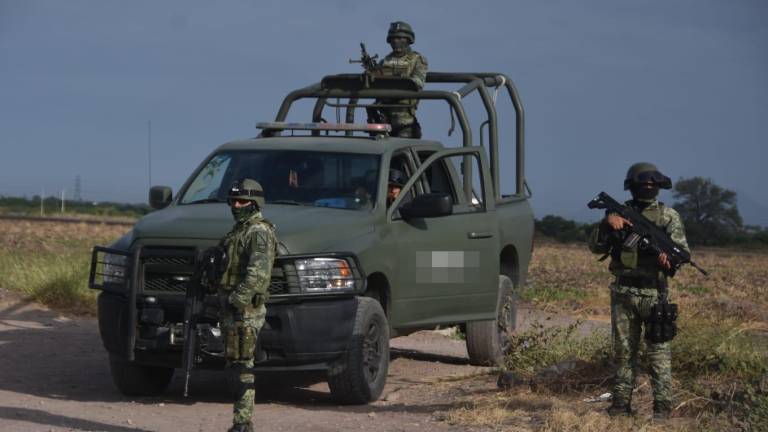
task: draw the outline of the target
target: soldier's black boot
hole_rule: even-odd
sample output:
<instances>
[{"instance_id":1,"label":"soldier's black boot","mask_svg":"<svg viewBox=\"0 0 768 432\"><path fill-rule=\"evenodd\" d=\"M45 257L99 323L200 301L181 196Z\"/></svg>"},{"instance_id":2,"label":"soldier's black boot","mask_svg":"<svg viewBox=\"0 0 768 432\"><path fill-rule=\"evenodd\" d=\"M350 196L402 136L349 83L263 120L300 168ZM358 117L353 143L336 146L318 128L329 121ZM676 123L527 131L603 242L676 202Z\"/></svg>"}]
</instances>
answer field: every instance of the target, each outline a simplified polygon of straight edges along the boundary
<instances>
[{"instance_id":1,"label":"soldier's black boot","mask_svg":"<svg viewBox=\"0 0 768 432\"><path fill-rule=\"evenodd\" d=\"M657 420L662 420L669 419L671 415L671 404L668 402L654 401L653 410L653 418Z\"/></svg>"},{"instance_id":2,"label":"soldier's black boot","mask_svg":"<svg viewBox=\"0 0 768 432\"><path fill-rule=\"evenodd\" d=\"M622 401L614 401L611 406L607 409L607 413L612 417L617 416L627 416L632 414L631 407L629 403Z\"/></svg>"},{"instance_id":3,"label":"soldier's black boot","mask_svg":"<svg viewBox=\"0 0 768 432\"><path fill-rule=\"evenodd\" d=\"M249 423L241 423L235 424L227 431L230 432L253 432L252 422L247 422Z\"/></svg>"}]
</instances>

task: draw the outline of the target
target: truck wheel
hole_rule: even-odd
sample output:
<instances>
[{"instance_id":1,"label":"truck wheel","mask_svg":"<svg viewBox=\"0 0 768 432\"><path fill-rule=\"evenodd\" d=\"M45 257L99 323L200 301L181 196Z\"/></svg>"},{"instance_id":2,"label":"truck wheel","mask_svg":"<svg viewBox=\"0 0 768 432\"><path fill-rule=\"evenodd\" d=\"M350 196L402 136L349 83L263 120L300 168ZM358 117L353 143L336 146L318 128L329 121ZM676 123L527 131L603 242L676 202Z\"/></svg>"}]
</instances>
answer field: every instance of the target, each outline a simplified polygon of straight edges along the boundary
<instances>
[{"instance_id":1,"label":"truck wheel","mask_svg":"<svg viewBox=\"0 0 768 432\"><path fill-rule=\"evenodd\" d=\"M110 356L110 369L112 378L114 383L121 393L128 396L156 396L161 394L166 390L170 383L174 372L173 368L136 364L114 356Z\"/></svg>"},{"instance_id":2,"label":"truck wheel","mask_svg":"<svg viewBox=\"0 0 768 432\"><path fill-rule=\"evenodd\" d=\"M330 368L328 372L328 383L332 395L338 402L346 404L364 404L378 399L382 392L387 378L389 361L389 325L381 306L374 298L359 297L353 333L346 352Z\"/></svg>"},{"instance_id":3,"label":"truck wheel","mask_svg":"<svg viewBox=\"0 0 768 432\"><path fill-rule=\"evenodd\" d=\"M504 357L503 349L507 343L508 335L515 330L516 325L517 301L517 294L513 283L510 278L504 275L499 275L499 299L497 305L497 320L466 322L466 344L471 365L501 365Z\"/></svg>"}]
</instances>

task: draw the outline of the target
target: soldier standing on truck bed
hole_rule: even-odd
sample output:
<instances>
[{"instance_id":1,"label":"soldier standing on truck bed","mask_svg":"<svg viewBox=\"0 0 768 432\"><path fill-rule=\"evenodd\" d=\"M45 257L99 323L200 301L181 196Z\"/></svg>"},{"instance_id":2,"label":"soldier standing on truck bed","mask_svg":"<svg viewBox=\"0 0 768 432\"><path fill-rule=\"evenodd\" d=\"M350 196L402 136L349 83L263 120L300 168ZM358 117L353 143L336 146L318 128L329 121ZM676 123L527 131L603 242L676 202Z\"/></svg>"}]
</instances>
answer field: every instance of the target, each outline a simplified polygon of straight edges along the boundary
<instances>
[{"instance_id":1,"label":"soldier standing on truck bed","mask_svg":"<svg viewBox=\"0 0 768 432\"><path fill-rule=\"evenodd\" d=\"M237 394L233 409L233 425L228 432L251 432L253 428L251 419L254 405L254 358L258 333L264 323L266 312L265 304L269 294L268 290L277 244L274 225L262 217L261 211L265 203L263 189L259 183L251 179L243 179L232 184L228 194L228 202L235 220L234 228L221 240L229 260L217 290L221 307L219 319L225 341L225 351L228 373L235 375Z\"/></svg>"},{"instance_id":2,"label":"soldier standing on truck bed","mask_svg":"<svg viewBox=\"0 0 768 432\"><path fill-rule=\"evenodd\" d=\"M390 24L386 39L393 51L383 59L379 65L381 75L386 76L409 78L414 81L419 90L425 85L428 66L427 59L419 53L411 49L410 45L415 42L415 33L409 24L401 21L397 21ZM389 123L392 127L392 136L411 138L421 138L421 128L415 116L418 100L412 99L393 100L389 99L379 99L377 103L403 105L403 107L382 108L377 110L373 109L368 109L369 121L376 123Z\"/></svg>"},{"instance_id":3,"label":"soldier standing on truck bed","mask_svg":"<svg viewBox=\"0 0 768 432\"><path fill-rule=\"evenodd\" d=\"M639 244L631 246L621 240L620 232L631 227L631 222L616 214L608 213L590 238L590 250L595 253L610 254L612 259L609 268L616 278L611 288L612 330L616 369L612 397L612 404L608 410L609 415L631 415L631 397L635 380L638 350L640 345L641 327L645 326L646 352L649 365L654 400L653 407L654 418L668 418L671 412L672 392L670 338L665 340L654 340L649 335L649 319L656 304L666 300L667 277L662 270L669 270L671 266L666 253L655 254L650 248L642 249ZM655 199L660 188L671 189L671 180L659 172L655 165L643 162L634 164L629 168L624 184L624 190L629 189L633 198L625 204L663 229L681 247L688 250L683 224L678 212Z\"/></svg>"}]
</instances>

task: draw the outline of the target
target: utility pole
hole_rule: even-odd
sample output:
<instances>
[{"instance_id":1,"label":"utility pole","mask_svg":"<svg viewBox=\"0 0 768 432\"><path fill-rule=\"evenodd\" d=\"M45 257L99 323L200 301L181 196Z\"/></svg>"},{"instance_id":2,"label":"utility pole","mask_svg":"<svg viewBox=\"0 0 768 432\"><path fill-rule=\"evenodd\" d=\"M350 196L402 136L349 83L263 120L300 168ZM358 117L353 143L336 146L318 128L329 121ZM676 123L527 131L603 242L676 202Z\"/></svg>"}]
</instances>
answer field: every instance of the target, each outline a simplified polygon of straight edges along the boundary
<instances>
[{"instance_id":1,"label":"utility pole","mask_svg":"<svg viewBox=\"0 0 768 432\"><path fill-rule=\"evenodd\" d=\"M44 216L44 193L45 195L44 189L41 189L40 204L40 215L41 217Z\"/></svg>"},{"instance_id":2,"label":"utility pole","mask_svg":"<svg viewBox=\"0 0 768 432\"><path fill-rule=\"evenodd\" d=\"M82 201L81 192L81 178L79 174L77 174L75 179L74 200L78 202Z\"/></svg>"},{"instance_id":3,"label":"utility pole","mask_svg":"<svg viewBox=\"0 0 768 432\"><path fill-rule=\"evenodd\" d=\"M61 213L63 214L65 211L65 189L63 188L61 192Z\"/></svg>"},{"instance_id":4,"label":"utility pole","mask_svg":"<svg viewBox=\"0 0 768 432\"><path fill-rule=\"evenodd\" d=\"M152 187L152 180L151 176L152 172L152 166L151 162L152 152L152 136L151 119L148 122L148 177L149 185L148 189Z\"/></svg>"}]
</instances>

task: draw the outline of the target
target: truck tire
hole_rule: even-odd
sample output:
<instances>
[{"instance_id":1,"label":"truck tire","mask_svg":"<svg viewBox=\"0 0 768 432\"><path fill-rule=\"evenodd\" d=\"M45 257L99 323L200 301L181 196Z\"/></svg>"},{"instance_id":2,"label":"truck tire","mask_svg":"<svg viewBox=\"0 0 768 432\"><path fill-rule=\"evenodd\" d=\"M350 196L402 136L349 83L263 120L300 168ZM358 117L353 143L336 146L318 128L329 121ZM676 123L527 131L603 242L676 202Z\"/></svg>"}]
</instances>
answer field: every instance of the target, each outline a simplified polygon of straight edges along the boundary
<instances>
[{"instance_id":1,"label":"truck tire","mask_svg":"<svg viewBox=\"0 0 768 432\"><path fill-rule=\"evenodd\" d=\"M387 378L389 361L389 325L381 305L374 298L358 297L356 317L351 338L346 351L341 358L332 364L328 371L328 384L333 398L337 401L344 404L366 404L379 398L383 390Z\"/></svg>"},{"instance_id":2,"label":"truck tire","mask_svg":"<svg viewBox=\"0 0 768 432\"><path fill-rule=\"evenodd\" d=\"M110 369L112 378L114 383L121 393L128 396L156 396L161 394L166 390L170 383L174 373L174 368L144 365L129 362L115 356L110 356Z\"/></svg>"},{"instance_id":3,"label":"truck tire","mask_svg":"<svg viewBox=\"0 0 768 432\"><path fill-rule=\"evenodd\" d=\"M516 326L517 302L517 294L512 280L504 275L500 275L498 288L499 298L497 305L497 318L494 320L466 322L466 343L470 364L487 366L502 365L504 354L503 350L507 343L508 335L514 331Z\"/></svg>"}]
</instances>

